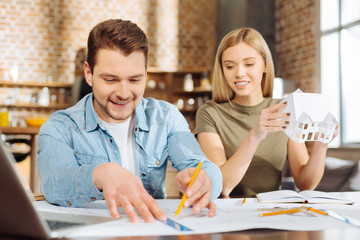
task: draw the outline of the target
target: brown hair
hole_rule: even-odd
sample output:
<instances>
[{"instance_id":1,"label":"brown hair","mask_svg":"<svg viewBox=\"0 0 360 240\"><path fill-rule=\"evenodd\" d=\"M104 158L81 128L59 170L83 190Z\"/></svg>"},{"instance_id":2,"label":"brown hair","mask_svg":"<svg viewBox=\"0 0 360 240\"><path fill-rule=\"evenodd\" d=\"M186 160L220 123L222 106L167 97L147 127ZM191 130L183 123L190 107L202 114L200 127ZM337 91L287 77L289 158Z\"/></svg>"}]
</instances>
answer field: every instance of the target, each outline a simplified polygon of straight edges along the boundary
<instances>
[{"instance_id":1,"label":"brown hair","mask_svg":"<svg viewBox=\"0 0 360 240\"><path fill-rule=\"evenodd\" d=\"M229 101L234 98L234 94L233 90L229 87L227 82L224 76L222 62L222 56L225 50L237 44L242 42L247 44L255 49L263 58L265 65L265 71L263 75L262 84L262 93L264 97L272 97L273 86L274 72L274 68L271 53L265 41L259 32L254 29L250 28L239 28L227 34L221 41L217 50L214 66L213 79L213 84L212 97L213 101L218 102L222 102Z\"/></svg>"},{"instance_id":2,"label":"brown hair","mask_svg":"<svg viewBox=\"0 0 360 240\"><path fill-rule=\"evenodd\" d=\"M135 51L140 51L144 53L145 57L145 66L147 66L148 52L149 45L148 44L148 40L145 34L136 24L131 22L132 21L117 19L112 19L104 21L98 24L93 28L89 34L88 39L88 46L87 61L90 67L92 73L96 62L96 55L99 49L106 49L119 50L127 56Z\"/></svg>"}]
</instances>

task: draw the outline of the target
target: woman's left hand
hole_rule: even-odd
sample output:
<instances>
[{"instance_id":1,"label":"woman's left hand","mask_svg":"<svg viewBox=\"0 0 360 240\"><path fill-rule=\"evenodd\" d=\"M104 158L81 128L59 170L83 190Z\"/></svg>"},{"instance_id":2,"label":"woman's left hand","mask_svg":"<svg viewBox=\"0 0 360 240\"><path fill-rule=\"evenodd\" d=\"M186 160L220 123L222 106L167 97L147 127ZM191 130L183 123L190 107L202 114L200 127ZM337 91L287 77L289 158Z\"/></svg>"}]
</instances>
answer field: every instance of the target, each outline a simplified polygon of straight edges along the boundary
<instances>
[{"instance_id":1,"label":"woman's left hand","mask_svg":"<svg viewBox=\"0 0 360 240\"><path fill-rule=\"evenodd\" d=\"M334 130L333 136L330 142L332 142L339 134L340 123L337 123L337 124L335 128L335 132Z\"/></svg>"}]
</instances>

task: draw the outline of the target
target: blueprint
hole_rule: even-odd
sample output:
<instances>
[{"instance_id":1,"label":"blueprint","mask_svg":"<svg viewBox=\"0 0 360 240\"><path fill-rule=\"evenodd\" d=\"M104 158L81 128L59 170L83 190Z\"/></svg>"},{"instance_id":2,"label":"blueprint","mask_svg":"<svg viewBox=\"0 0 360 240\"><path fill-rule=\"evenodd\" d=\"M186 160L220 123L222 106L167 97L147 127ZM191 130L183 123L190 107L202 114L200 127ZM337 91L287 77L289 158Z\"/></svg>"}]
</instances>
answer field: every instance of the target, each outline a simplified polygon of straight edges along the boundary
<instances>
[{"instance_id":1,"label":"blueprint","mask_svg":"<svg viewBox=\"0 0 360 240\"><path fill-rule=\"evenodd\" d=\"M67 237L103 237L126 236L150 236L173 235L200 234L238 231L262 228L288 230L321 230L335 228L354 228L355 226L328 216L307 211L266 217L260 217L260 213L275 211L275 210L296 208L302 206L299 204L261 204L254 198L247 199L246 204L242 205L243 198L233 198L229 199L219 199L215 201L217 207L217 211L214 217L208 217L206 208L198 214L194 214L191 208L184 208L175 221L192 231L182 231L159 221L152 223L146 223L142 221L139 223L130 223L123 211L119 208L122 219L105 223L86 230L82 230L72 233ZM74 208L54 206L45 201L38 201L33 203L37 209L41 211L66 213L110 217L105 201L96 201L87 205L85 208ZM315 208L324 210L329 209L345 216L360 220L360 206L358 200L354 205L332 204L306 204ZM173 199L166 199L164 200L157 200L158 204L170 219L172 219L181 200Z\"/></svg>"}]
</instances>

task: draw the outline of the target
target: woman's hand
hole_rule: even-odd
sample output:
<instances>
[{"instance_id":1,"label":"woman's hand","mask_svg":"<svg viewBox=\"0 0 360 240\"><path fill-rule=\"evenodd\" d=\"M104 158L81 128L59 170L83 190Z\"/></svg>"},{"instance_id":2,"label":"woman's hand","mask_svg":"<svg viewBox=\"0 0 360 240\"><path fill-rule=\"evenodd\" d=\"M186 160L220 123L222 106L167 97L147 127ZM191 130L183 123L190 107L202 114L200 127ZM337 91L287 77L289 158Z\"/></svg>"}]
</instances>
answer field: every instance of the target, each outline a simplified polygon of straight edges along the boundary
<instances>
[{"instance_id":1,"label":"woman's hand","mask_svg":"<svg viewBox=\"0 0 360 240\"><path fill-rule=\"evenodd\" d=\"M333 136L330 142L332 142L339 134L340 123L338 123L335 128L335 130L333 134Z\"/></svg>"},{"instance_id":2,"label":"woman's hand","mask_svg":"<svg viewBox=\"0 0 360 240\"><path fill-rule=\"evenodd\" d=\"M261 113L260 117L254 128L249 132L251 132L253 137L254 137L259 141L263 140L269 132L275 132L284 130L288 126L289 122L288 120L290 115L290 113L280 112L278 111L283 108L287 105L287 102L283 102L278 104L277 104L270 107L262 110Z\"/></svg>"}]
</instances>

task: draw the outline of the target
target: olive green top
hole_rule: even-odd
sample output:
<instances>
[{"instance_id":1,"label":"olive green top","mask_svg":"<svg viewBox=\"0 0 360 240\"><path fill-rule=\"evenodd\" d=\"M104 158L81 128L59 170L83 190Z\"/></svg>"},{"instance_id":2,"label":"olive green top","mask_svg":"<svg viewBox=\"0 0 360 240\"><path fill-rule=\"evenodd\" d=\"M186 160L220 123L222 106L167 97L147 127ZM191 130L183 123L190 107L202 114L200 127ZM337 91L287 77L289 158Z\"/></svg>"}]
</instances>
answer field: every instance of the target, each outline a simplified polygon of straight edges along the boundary
<instances>
[{"instance_id":1,"label":"olive green top","mask_svg":"<svg viewBox=\"0 0 360 240\"><path fill-rule=\"evenodd\" d=\"M211 132L219 134L225 150L226 158L229 159L235 152L239 146L257 122L262 110L279 102L279 99L264 98L262 102L255 106L242 106L238 104L226 102L224 103L217 103L212 101L208 101L203 105L199 109L196 116L196 126L195 135L202 132ZM248 169L240 183L234 189L230 195L239 195L251 197L255 196L257 193L276 190L280 189L282 172L287 156L287 146L288 136L282 131L278 132L268 133L266 137L259 145Z\"/></svg>"}]
</instances>

